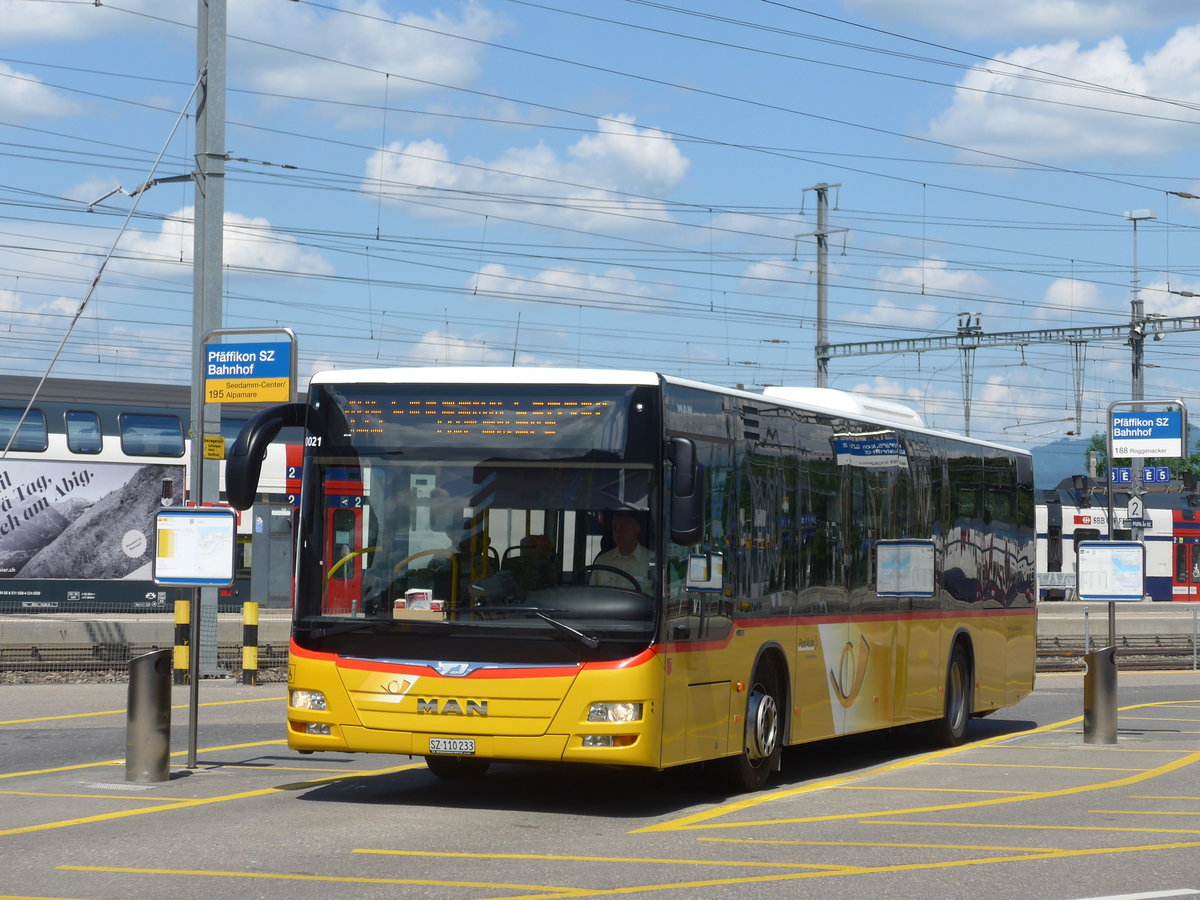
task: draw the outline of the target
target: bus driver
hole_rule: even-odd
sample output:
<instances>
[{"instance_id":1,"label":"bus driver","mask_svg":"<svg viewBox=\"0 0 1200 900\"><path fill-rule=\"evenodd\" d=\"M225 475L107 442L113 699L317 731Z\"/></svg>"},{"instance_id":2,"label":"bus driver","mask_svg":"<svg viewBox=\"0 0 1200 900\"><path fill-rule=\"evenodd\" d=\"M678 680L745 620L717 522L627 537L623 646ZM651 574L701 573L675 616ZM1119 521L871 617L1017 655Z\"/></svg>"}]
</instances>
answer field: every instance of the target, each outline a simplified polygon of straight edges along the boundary
<instances>
[{"instance_id":1,"label":"bus driver","mask_svg":"<svg viewBox=\"0 0 1200 900\"><path fill-rule=\"evenodd\" d=\"M629 574L637 583L640 590L645 593L650 589L649 569L652 559L651 551L640 543L641 527L640 518L635 511L624 509L610 513L612 535L616 545L610 549L599 553L593 561L593 565L618 569ZM600 586L630 589L630 580L616 573L601 569L592 573L591 584Z\"/></svg>"}]
</instances>

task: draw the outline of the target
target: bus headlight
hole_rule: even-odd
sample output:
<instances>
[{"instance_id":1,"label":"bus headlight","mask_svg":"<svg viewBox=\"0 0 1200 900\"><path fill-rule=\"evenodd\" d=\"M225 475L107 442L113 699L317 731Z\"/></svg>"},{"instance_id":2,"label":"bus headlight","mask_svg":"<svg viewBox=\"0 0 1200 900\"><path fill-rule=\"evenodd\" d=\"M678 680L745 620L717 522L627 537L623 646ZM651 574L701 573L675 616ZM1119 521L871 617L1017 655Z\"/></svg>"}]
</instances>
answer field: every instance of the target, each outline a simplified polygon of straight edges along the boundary
<instances>
[{"instance_id":1,"label":"bus headlight","mask_svg":"<svg viewBox=\"0 0 1200 900\"><path fill-rule=\"evenodd\" d=\"M327 710L325 694L318 691L294 690L290 692L289 706L294 709L318 711L323 711Z\"/></svg>"},{"instance_id":2,"label":"bus headlight","mask_svg":"<svg viewBox=\"0 0 1200 900\"><path fill-rule=\"evenodd\" d=\"M640 721L643 716L643 703L597 702L590 705L587 718L587 722L626 723Z\"/></svg>"}]
</instances>

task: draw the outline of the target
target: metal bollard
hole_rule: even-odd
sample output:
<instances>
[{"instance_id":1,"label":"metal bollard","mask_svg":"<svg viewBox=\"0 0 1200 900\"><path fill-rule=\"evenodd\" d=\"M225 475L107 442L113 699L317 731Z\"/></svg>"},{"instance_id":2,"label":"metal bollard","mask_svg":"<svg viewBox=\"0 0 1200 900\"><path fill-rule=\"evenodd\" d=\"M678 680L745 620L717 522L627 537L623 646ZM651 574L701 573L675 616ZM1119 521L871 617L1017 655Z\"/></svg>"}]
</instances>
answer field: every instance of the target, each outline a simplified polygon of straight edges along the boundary
<instances>
[{"instance_id":1,"label":"metal bollard","mask_svg":"<svg viewBox=\"0 0 1200 900\"><path fill-rule=\"evenodd\" d=\"M1108 647L1086 654L1084 660L1087 667L1084 677L1084 742L1091 744L1117 744L1117 670L1115 660L1116 647Z\"/></svg>"},{"instance_id":2,"label":"metal bollard","mask_svg":"<svg viewBox=\"0 0 1200 900\"><path fill-rule=\"evenodd\" d=\"M130 660L127 719L126 760L126 781L138 783L162 782L169 779L172 649L163 649L138 656Z\"/></svg>"}]
</instances>

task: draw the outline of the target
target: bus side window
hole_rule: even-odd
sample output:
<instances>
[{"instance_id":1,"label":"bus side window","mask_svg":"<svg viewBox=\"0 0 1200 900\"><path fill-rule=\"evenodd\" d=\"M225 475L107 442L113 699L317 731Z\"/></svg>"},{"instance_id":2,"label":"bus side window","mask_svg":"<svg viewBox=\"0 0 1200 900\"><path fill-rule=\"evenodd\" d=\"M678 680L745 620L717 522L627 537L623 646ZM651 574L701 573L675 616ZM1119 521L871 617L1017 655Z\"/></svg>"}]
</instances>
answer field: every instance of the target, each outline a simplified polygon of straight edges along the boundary
<instances>
[{"instance_id":1,"label":"bus side window","mask_svg":"<svg viewBox=\"0 0 1200 900\"><path fill-rule=\"evenodd\" d=\"M122 449L127 456L143 456L180 457L184 455L184 442L182 425L178 416L161 414L122 413L118 416Z\"/></svg>"},{"instance_id":2,"label":"bus side window","mask_svg":"<svg viewBox=\"0 0 1200 900\"><path fill-rule=\"evenodd\" d=\"M75 410L70 410L65 413L65 419L67 446L70 452L82 454L96 454L102 451L102 434L99 417L95 412Z\"/></svg>"},{"instance_id":3,"label":"bus side window","mask_svg":"<svg viewBox=\"0 0 1200 900\"><path fill-rule=\"evenodd\" d=\"M24 409L10 408L0 408L0 451L6 448L20 452L42 452L48 449L48 436L45 415L40 409L30 409L24 419L10 448L8 446L14 430L21 419Z\"/></svg>"}]
</instances>

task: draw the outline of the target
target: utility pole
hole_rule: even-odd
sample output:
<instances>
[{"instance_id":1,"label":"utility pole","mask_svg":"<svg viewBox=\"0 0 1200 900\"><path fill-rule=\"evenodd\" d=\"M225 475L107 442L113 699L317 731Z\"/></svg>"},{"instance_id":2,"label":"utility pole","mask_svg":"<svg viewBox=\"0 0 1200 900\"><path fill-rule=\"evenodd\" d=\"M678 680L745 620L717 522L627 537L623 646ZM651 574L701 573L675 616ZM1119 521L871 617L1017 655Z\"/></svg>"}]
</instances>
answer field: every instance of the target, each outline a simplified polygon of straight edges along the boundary
<instances>
[{"instance_id":1,"label":"utility pole","mask_svg":"<svg viewBox=\"0 0 1200 900\"><path fill-rule=\"evenodd\" d=\"M839 188L840 184L821 183L803 190L813 190L817 196L817 229L811 233L817 239L817 272L816 333L815 349L816 361L816 387L827 387L828 379L828 266L828 235L845 229L841 228L830 230L828 226L828 192L830 188Z\"/></svg>"},{"instance_id":2,"label":"utility pole","mask_svg":"<svg viewBox=\"0 0 1200 900\"><path fill-rule=\"evenodd\" d=\"M218 461L203 458L204 434L220 434L220 406L204 402L203 336L223 325L223 239L226 94L226 0L197 0L197 70L201 87L196 110L195 189L194 213L191 419L191 501L195 504L213 503L219 498ZM196 767L197 697L202 654L209 670L217 670L218 600L215 588L193 589L191 621L189 748L188 767Z\"/></svg>"},{"instance_id":3,"label":"utility pole","mask_svg":"<svg viewBox=\"0 0 1200 900\"><path fill-rule=\"evenodd\" d=\"M960 313L958 317L957 335L962 356L961 370L964 405L964 432L966 436L971 436L971 406L973 391L974 354L978 345L972 336L982 333L980 313Z\"/></svg>"},{"instance_id":4,"label":"utility pole","mask_svg":"<svg viewBox=\"0 0 1200 900\"><path fill-rule=\"evenodd\" d=\"M1132 222L1131 311L1131 318L1129 332L1129 341L1132 353L1131 388L1130 397L1135 403L1144 399L1144 351L1146 320L1143 303L1140 294L1139 276L1137 250L1138 245L1137 238L1138 222L1156 219L1158 215L1152 210L1145 209L1126 212L1124 216ZM1141 457L1133 457L1131 461L1133 483L1135 492L1141 484L1143 461ZM1140 412L1143 408L1136 404L1133 409ZM1113 464L1110 459L1109 463L1110 469Z\"/></svg>"}]
</instances>

